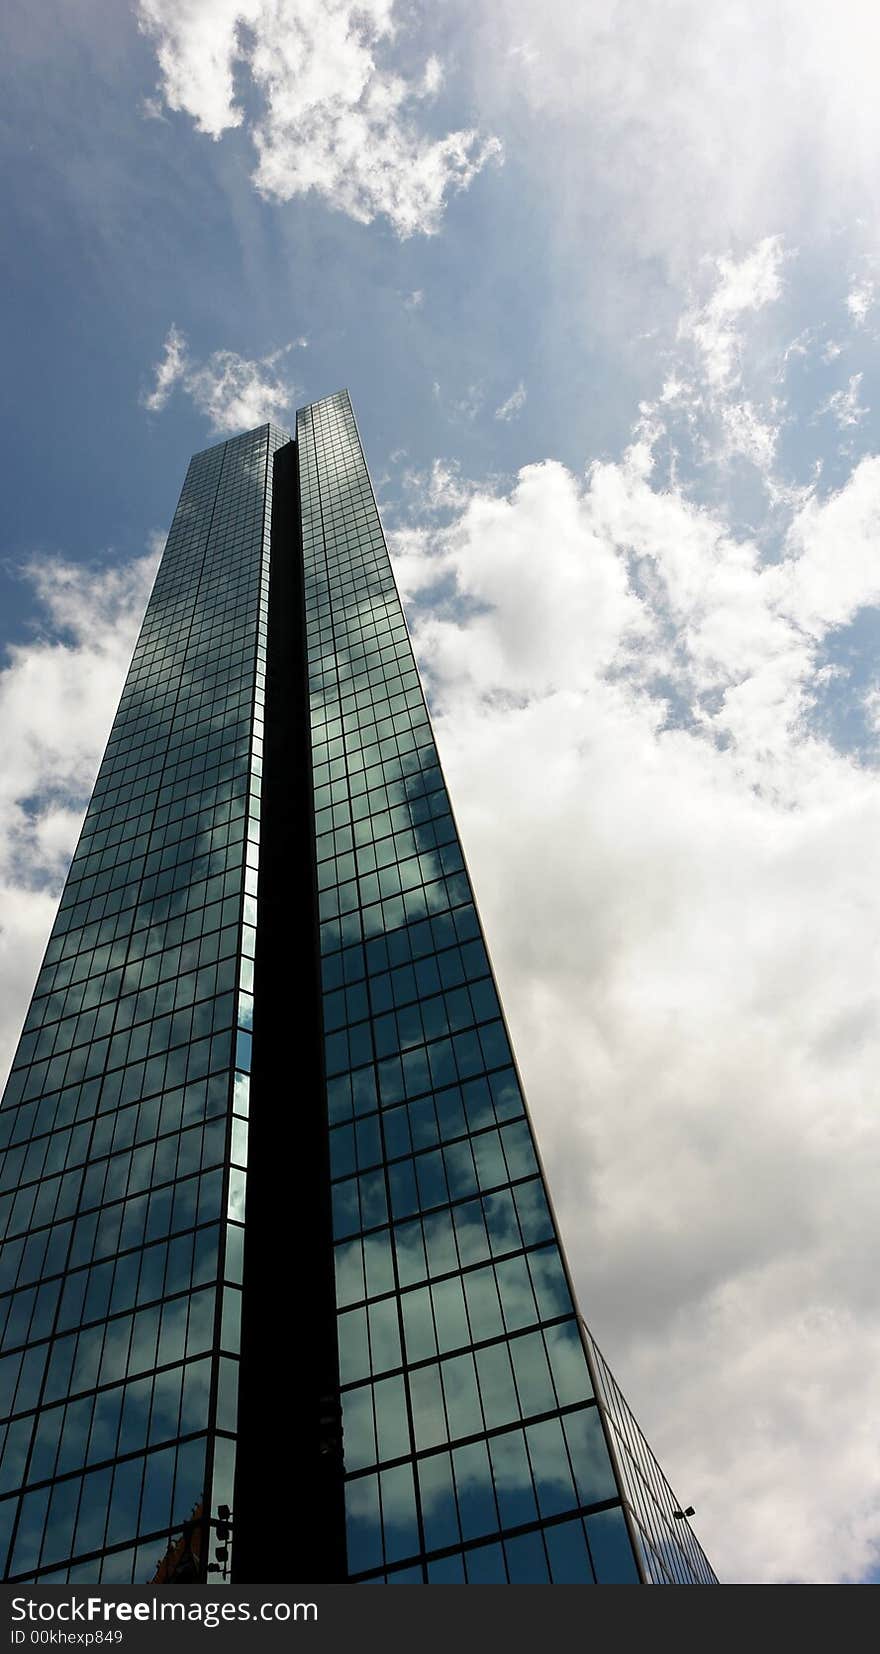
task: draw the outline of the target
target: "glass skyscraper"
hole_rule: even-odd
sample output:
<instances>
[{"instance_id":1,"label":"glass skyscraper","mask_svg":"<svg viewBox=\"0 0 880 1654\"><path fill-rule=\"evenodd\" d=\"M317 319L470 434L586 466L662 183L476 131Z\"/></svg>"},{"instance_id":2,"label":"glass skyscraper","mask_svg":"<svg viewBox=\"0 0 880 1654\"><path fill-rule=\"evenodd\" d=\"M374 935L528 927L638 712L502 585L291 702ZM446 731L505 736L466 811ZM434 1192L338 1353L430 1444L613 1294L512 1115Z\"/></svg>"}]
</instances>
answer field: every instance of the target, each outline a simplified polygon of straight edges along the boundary
<instances>
[{"instance_id":1,"label":"glass skyscraper","mask_svg":"<svg viewBox=\"0 0 880 1654\"><path fill-rule=\"evenodd\" d=\"M349 399L343 392L299 412L295 439L269 425L209 449L192 459L2 1103L0 1443L0 1548L5 1579L128 1583L174 1580L520 1583L713 1582L715 1576L576 1311Z\"/></svg>"}]
</instances>

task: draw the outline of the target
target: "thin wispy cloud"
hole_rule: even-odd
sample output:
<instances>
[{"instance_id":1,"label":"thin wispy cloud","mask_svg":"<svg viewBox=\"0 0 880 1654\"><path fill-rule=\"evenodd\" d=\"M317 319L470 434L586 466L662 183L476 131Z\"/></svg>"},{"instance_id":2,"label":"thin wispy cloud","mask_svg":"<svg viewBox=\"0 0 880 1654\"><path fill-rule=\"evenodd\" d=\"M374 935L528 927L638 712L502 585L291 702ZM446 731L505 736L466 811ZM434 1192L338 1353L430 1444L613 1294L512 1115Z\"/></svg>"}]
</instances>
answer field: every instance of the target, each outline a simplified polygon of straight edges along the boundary
<instances>
[{"instance_id":1,"label":"thin wispy cloud","mask_svg":"<svg viewBox=\"0 0 880 1654\"><path fill-rule=\"evenodd\" d=\"M860 404L859 395L863 374L860 372L850 376L847 386L836 390L817 412L817 417L829 413L841 430L859 425L871 410Z\"/></svg>"},{"instance_id":2,"label":"thin wispy cloud","mask_svg":"<svg viewBox=\"0 0 880 1654\"><path fill-rule=\"evenodd\" d=\"M186 338L173 323L165 338L163 355L155 365L153 390L141 396L142 405L150 412L159 412L164 409L176 385L182 381L189 370L189 362Z\"/></svg>"},{"instance_id":3,"label":"thin wispy cloud","mask_svg":"<svg viewBox=\"0 0 880 1654\"><path fill-rule=\"evenodd\" d=\"M141 101L141 110L145 119L167 123L167 116L159 98L148 96L144 96Z\"/></svg>"},{"instance_id":4,"label":"thin wispy cloud","mask_svg":"<svg viewBox=\"0 0 880 1654\"><path fill-rule=\"evenodd\" d=\"M307 341L301 338L259 360L249 360L230 350L217 350L202 362L192 359L185 337L173 324L166 337L163 354L155 367L153 388L141 396L142 405L151 413L162 412L176 388L188 396L207 419L212 432L226 434L282 418L291 408L297 394L296 387L279 373L279 366L294 348L305 348Z\"/></svg>"},{"instance_id":5,"label":"thin wispy cloud","mask_svg":"<svg viewBox=\"0 0 880 1654\"><path fill-rule=\"evenodd\" d=\"M727 390L740 382L740 322L744 316L774 302L780 295L785 252L781 236L766 237L746 256L738 261L726 255L713 260L715 278L707 301L686 312L679 326L679 337L693 340L702 361L704 374L709 386L716 392Z\"/></svg>"},{"instance_id":6,"label":"thin wispy cloud","mask_svg":"<svg viewBox=\"0 0 880 1654\"><path fill-rule=\"evenodd\" d=\"M846 300L847 308L851 317L858 326L863 326L876 301L876 285L874 281L869 279L862 279L856 283L848 295Z\"/></svg>"},{"instance_id":7,"label":"thin wispy cloud","mask_svg":"<svg viewBox=\"0 0 880 1654\"><path fill-rule=\"evenodd\" d=\"M434 138L418 124L419 105L436 96L443 79L441 61L431 54L419 78L409 80L382 60L395 33L394 0L236 0L219 7L214 0L192 0L184 9L174 0L139 0L137 13L142 30L154 42L160 69L160 92L168 108L189 114L199 131L217 140L234 128L246 128L258 155L253 181L262 196L282 203L313 191L363 224L384 216L401 238L438 231L449 195L467 188L488 162L502 157L499 140L468 127ZM257 115L237 92L237 80L245 75L260 106Z\"/></svg>"},{"instance_id":8,"label":"thin wispy cloud","mask_svg":"<svg viewBox=\"0 0 880 1654\"><path fill-rule=\"evenodd\" d=\"M521 381L508 398L495 409L494 418L503 422L507 422L513 419L520 413L526 402L527 394L525 384Z\"/></svg>"},{"instance_id":9,"label":"thin wispy cloud","mask_svg":"<svg viewBox=\"0 0 880 1654\"><path fill-rule=\"evenodd\" d=\"M450 423L472 427L486 406L486 386L484 381L474 381L452 394L436 379L432 381L430 394L432 401L441 409Z\"/></svg>"},{"instance_id":10,"label":"thin wispy cloud","mask_svg":"<svg viewBox=\"0 0 880 1654\"><path fill-rule=\"evenodd\" d=\"M739 259L724 255L704 260L701 275L708 287L701 298L691 301L678 323L675 348L667 352L666 375L659 395L641 407L646 431L657 417L676 424L673 445L684 439L692 463L700 469L726 467L738 460L754 467L771 499L780 493L774 466L786 412L784 382L791 363L807 354L809 346L801 336L781 348L778 361L752 389L744 381L744 355L752 344L751 330L759 317L782 297L784 265L794 256L780 236L766 237Z\"/></svg>"},{"instance_id":11,"label":"thin wispy cloud","mask_svg":"<svg viewBox=\"0 0 880 1654\"><path fill-rule=\"evenodd\" d=\"M522 121L518 161L532 169L543 197L552 196L566 245L576 247L586 270L606 266L592 243L598 226L622 277L632 258L657 259L676 282L685 280L701 255L719 246L752 246L768 232L784 231L799 246L801 233L824 237L831 226L847 225L850 235L876 216L880 110L875 91L880 22L874 0L841 0L832 13L823 0L782 0L762 12L760 29L744 8L688 0L647 7L642 0L616 0L611 28L606 8L596 5L571 6L567 0L545 0L536 51L520 49L534 40L535 0L507 0L503 7L487 3L476 9L472 55L489 119Z\"/></svg>"}]
</instances>

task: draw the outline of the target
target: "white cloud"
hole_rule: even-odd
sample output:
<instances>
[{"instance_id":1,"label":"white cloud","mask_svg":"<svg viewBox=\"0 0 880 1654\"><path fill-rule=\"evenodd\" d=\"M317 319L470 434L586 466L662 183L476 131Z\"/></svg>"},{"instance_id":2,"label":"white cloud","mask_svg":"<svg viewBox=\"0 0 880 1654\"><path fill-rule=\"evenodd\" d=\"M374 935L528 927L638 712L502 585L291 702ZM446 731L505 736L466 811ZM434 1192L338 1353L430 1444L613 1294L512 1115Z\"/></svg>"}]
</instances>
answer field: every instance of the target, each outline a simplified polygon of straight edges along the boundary
<instances>
[{"instance_id":1,"label":"white cloud","mask_svg":"<svg viewBox=\"0 0 880 1654\"><path fill-rule=\"evenodd\" d=\"M728 390L741 380L739 323L745 314L762 308L778 299L781 292L781 273L785 255L781 235L764 237L748 254L738 261L726 255L713 260L717 270L717 278L708 300L685 314L679 328L679 336L694 340L702 359L703 369L708 384L716 392Z\"/></svg>"},{"instance_id":2,"label":"white cloud","mask_svg":"<svg viewBox=\"0 0 880 1654\"><path fill-rule=\"evenodd\" d=\"M769 475L773 467L779 434L779 427L763 419L749 399L722 407L721 414L726 434L728 451L746 457L763 475Z\"/></svg>"},{"instance_id":3,"label":"white cloud","mask_svg":"<svg viewBox=\"0 0 880 1654\"><path fill-rule=\"evenodd\" d=\"M422 79L421 88L423 96L432 96L438 92L444 80L444 72L442 63L436 55L432 55L427 59Z\"/></svg>"},{"instance_id":4,"label":"white cloud","mask_svg":"<svg viewBox=\"0 0 880 1654\"><path fill-rule=\"evenodd\" d=\"M534 0L486 1L478 10L472 57L474 83L482 89L485 118L501 125L543 194L554 193L559 240L585 255L598 225L607 252L609 218L614 227L612 255L631 279L631 251L683 280L701 253L722 244L748 245L780 229L800 245L801 234L824 236L841 225L863 238L861 225L877 223L880 110L875 92L880 16L872 0L843 0L832 8L823 0L782 0L762 12L760 29L749 6L676 0L649 7L641 0L616 0L614 7L549 0L542 8L539 52L515 51L535 30ZM659 294L654 279L641 293Z\"/></svg>"},{"instance_id":5,"label":"white cloud","mask_svg":"<svg viewBox=\"0 0 880 1654\"><path fill-rule=\"evenodd\" d=\"M776 570L767 570L768 579L779 583L780 598L795 625L817 641L831 628L847 625L860 609L880 605L880 559L876 556L880 529L880 455L868 455L854 467L844 487L826 499L811 498L796 512L787 534L787 556Z\"/></svg>"},{"instance_id":6,"label":"white cloud","mask_svg":"<svg viewBox=\"0 0 880 1654\"><path fill-rule=\"evenodd\" d=\"M424 299L424 293L422 289L417 289L410 292L404 299L404 305L406 309L414 310L419 308L423 305Z\"/></svg>"},{"instance_id":7,"label":"white cloud","mask_svg":"<svg viewBox=\"0 0 880 1654\"><path fill-rule=\"evenodd\" d=\"M807 354L808 329L796 339L764 351L756 375L753 333L762 313L778 303L783 293L782 271L786 260L792 256L780 235L766 236L738 260L729 255L704 259L701 266L712 278L708 293L699 301L692 300L680 318L675 345L666 352L665 380L657 400L640 405L644 427L653 443L664 432L673 445L685 440L693 466L718 471L728 469L732 460L745 461L754 467L772 503L788 497L790 491L776 474L777 448L786 413L786 399L780 391L792 361ZM678 447L672 446L671 475L678 475ZM744 381L744 362L749 364L749 385Z\"/></svg>"},{"instance_id":8,"label":"white cloud","mask_svg":"<svg viewBox=\"0 0 880 1654\"><path fill-rule=\"evenodd\" d=\"M510 46L508 50L508 57L519 58L527 65L535 64L539 61L540 55L530 42L526 42Z\"/></svg>"},{"instance_id":9,"label":"white cloud","mask_svg":"<svg viewBox=\"0 0 880 1654\"><path fill-rule=\"evenodd\" d=\"M141 99L141 110L145 119L159 121L167 124L167 118L164 112L161 101L157 98L146 96Z\"/></svg>"},{"instance_id":10,"label":"white cloud","mask_svg":"<svg viewBox=\"0 0 880 1654\"><path fill-rule=\"evenodd\" d=\"M449 401L449 418L456 422L472 423L483 408L485 400L485 384L481 381L469 383L462 395ZM440 399L440 386L436 382L433 388L435 399Z\"/></svg>"},{"instance_id":11,"label":"white cloud","mask_svg":"<svg viewBox=\"0 0 880 1654\"><path fill-rule=\"evenodd\" d=\"M164 409L174 388L184 377L188 370L187 347L185 337L173 323L164 341L164 354L154 368L155 382L153 390L142 397L142 405L153 413Z\"/></svg>"},{"instance_id":12,"label":"white cloud","mask_svg":"<svg viewBox=\"0 0 880 1654\"><path fill-rule=\"evenodd\" d=\"M838 388L819 409L816 417L829 412L841 430L860 424L870 410L859 403L859 390L864 375L860 372L849 377L847 388Z\"/></svg>"},{"instance_id":13,"label":"white cloud","mask_svg":"<svg viewBox=\"0 0 880 1654\"><path fill-rule=\"evenodd\" d=\"M765 549L785 532L787 510L812 498L828 456L822 450L828 440L809 435L823 415L830 415L840 430L852 434L871 411L859 401L864 371L853 373L845 386L834 388L837 373L820 374L842 355L843 346L827 338L821 325L804 326L793 339L785 325L789 306L797 300L782 278L786 263L796 257L781 235L767 236L737 260L729 255L702 259L701 266L713 276L708 292L689 303L677 327L675 341L662 354L664 378L659 395L640 404L643 428L660 457L659 440L663 437L669 481L686 478L691 497L727 495L730 504L738 488L750 514L754 509L754 480L761 482L766 506L757 532ZM817 379L827 388L825 398L809 416L805 409L814 398ZM845 344L852 349L860 340L852 332ZM755 475L743 483L750 466ZM851 441L845 452L856 452Z\"/></svg>"},{"instance_id":14,"label":"white cloud","mask_svg":"<svg viewBox=\"0 0 880 1654\"><path fill-rule=\"evenodd\" d=\"M866 722L874 735L880 739L880 684L874 684L863 698L863 705Z\"/></svg>"},{"instance_id":15,"label":"white cloud","mask_svg":"<svg viewBox=\"0 0 880 1654\"><path fill-rule=\"evenodd\" d=\"M466 188L490 158L500 158L500 143L473 130L459 130L436 139L421 132L411 112L420 100L435 96L443 76L438 59L429 58L420 82L412 82L378 60L394 36L394 0L189 0L184 8L174 0L139 0L138 15L142 30L155 41L161 76L160 89L169 108L190 114L198 130L218 139L230 129L246 126L258 154L254 184L263 196L283 202L313 190L361 223L385 215L400 237L437 231L449 193ZM261 113L253 116L240 97L236 79L246 74Z\"/></svg>"},{"instance_id":16,"label":"white cloud","mask_svg":"<svg viewBox=\"0 0 880 1654\"><path fill-rule=\"evenodd\" d=\"M226 434L282 418L293 403L296 388L278 375L278 363L295 347L306 348L307 341L304 337L262 359L248 360L229 350L215 350L205 362L195 362L190 358L185 337L173 324L166 337L163 356L154 368L155 382L153 390L141 397L142 405L150 411L159 412L165 407L174 388L179 385L208 419L213 433Z\"/></svg>"},{"instance_id":17,"label":"white cloud","mask_svg":"<svg viewBox=\"0 0 880 1654\"><path fill-rule=\"evenodd\" d=\"M847 298L847 308L851 317L857 326L863 326L875 301L876 287L872 280L865 278L855 283Z\"/></svg>"},{"instance_id":18,"label":"white cloud","mask_svg":"<svg viewBox=\"0 0 880 1654\"><path fill-rule=\"evenodd\" d=\"M40 603L40 627L32 642L11 646L0 674L0 723L4 731L4 760L0 775L0 1048L3 1072L9 1064L57 905L57 901L122 685L161 549L158 535L147 555L124 565L89 569L54 558L35 558L24 572Z\"/></svg>"},{"instance_id":19,"label":"white cloud","mask_svg":"<svg viewBox=\"0 0 880 1654\"><path fill-rule=\"evenodd\" d=\"M508 398L495 410L494 418L501 421L508 422L514 418L522 410L527 398L525 384L521 381Z\"/></svg>"},{"instance_id":20,"label":"white cloud","mask_svg":"<svg viewBox=\"0 0 880 1654\"><path fill-rule=\"evenodd\" d=\"M403 480L408 496L408 510L417 515L430 515L461 507L469 500L474 490L473 486L462 479L458 463L435 460L428 475L411 470L405 472Z\"/></svg>"},{"instance_id":21,"label":"white cloud","mask_svg":"<svg viewBox=\"0 0 880 1654\"><path fill-rule=\"evenodd\" d=\"M523 468L511 489L468 485L449 467L436 466L394 551L419 656L431 690L437 733L585 1309L678 1492L698 1507L697 1530L727 1580L846 1580L875 1566L880 1546L880 1459L872 1424L880 1331L874 1278L880 1126L873 1095L880 1052L880 1012L872 989L880 914L880 788L877 771L830 745L812 718L824 649L837 629L880 601L880 458L865 457L833 495L792 496L780 558L764 563L756 544L655 476L654 449L664 429L643 419L628 452L577 477L553 460Z\"/></svg>"}]
</instances>

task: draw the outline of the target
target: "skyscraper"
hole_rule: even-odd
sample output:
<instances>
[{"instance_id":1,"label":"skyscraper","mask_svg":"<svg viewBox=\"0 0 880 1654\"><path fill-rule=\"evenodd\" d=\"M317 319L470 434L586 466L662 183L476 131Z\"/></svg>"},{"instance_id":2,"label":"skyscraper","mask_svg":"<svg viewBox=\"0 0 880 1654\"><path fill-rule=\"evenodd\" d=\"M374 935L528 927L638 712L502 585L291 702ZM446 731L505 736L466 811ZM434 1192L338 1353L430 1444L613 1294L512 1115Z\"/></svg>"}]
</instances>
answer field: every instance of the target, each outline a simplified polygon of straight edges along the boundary
<instances>
[{"instance_id":1,"label":"skyscraper","mask_svg":"<svg viewBox=\"0 0 880 1654\"><path fill-rule=\"evenodd\" d=\"M2 1103L2 1293L0 1547L8 1580L136 1582L168 1578L409 1583L713 1581L714 1576L576 1310L348 397L344 392L300 411L294 440L270 425L206 450L192 459Z\"/></svg>"}]
</instances>

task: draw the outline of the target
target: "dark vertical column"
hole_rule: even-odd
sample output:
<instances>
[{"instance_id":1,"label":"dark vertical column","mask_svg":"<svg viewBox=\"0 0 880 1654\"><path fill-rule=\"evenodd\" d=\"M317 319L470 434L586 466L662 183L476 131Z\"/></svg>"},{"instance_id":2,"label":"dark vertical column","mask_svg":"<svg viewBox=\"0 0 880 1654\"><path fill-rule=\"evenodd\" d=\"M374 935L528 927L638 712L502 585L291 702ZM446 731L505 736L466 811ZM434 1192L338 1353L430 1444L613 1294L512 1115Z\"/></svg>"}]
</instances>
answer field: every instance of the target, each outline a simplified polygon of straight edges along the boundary
<instances>
[{"instance_id":1,"label":"dark vertical column","mask_svg":"<svg viewBox=\"0 0 880 1654\"><path fill-rule=\"evenodd\" d=\"M346 1560L330 1194L329 1146L325 1099L302 560L296 444L290 442L274 456L264 753L246 1212L241 1375L233 1556L235 1583L332 1582L346 1579Z\"/></svg>"}]
</instances>

